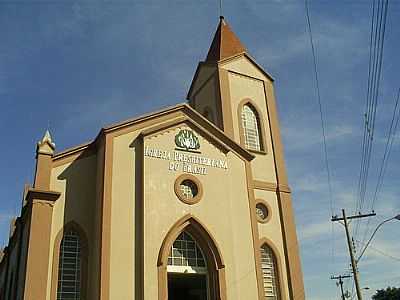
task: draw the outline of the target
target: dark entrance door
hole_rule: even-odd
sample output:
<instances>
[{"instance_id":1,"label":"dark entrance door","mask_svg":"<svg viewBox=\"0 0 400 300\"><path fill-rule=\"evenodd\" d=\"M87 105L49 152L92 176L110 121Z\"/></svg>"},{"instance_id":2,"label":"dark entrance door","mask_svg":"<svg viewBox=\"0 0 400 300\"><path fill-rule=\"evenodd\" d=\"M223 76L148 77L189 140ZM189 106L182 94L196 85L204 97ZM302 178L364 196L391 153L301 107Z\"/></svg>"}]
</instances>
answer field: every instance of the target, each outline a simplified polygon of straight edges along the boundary
<instances>
[{"instance_id":1,"label":"dark entrance door","mask_svg":"<svg viewBox=\"0 0 400 300\"><path fill-rule=\"evenodd\" d=\"M168 273L168 300L207 300L207 282L206 275L195 274Z\"/></svg>"}]
</instances>

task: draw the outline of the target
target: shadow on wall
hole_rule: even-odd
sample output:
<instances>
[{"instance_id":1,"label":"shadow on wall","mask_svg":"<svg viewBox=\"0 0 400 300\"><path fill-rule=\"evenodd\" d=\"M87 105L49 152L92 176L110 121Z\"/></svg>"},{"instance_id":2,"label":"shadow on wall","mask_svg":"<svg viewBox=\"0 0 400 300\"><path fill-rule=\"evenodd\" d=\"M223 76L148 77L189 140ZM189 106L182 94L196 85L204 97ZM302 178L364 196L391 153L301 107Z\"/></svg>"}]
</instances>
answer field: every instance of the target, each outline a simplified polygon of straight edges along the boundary
<instances>
[{"instance_id":1,"label":"shadow on wall","mask_svg":"<svg viewBox=\"0 0 400 300\"><path fill-rule=\"evenodd\" d=\"M84 231L88 239L88 270L87 297L84 299L94 299L98 298L100 276L102 213L102 206L104 175L104 153L101 149L97 150L93 148L86 150L78 157L59 175L57 179L66 181L64 217L64 226L69 224L72 221L78 224ZM144 277L143 254L143 204L141 200L143 197L143 159L135 159L133 168L135 175L135 182L131 184L134 191L135 204L134 209L134 224L135 228L134 235L134 259L135 263L134 284L134 291L135 299L143 299L144 295L143 284ZM141 137L134 140L129 146L132 150L134 157L139 158L143 157L143 142ZM118 199L105 199L108 201L118 201Z\"/></svg>"},{"instance_id":2,"label":"shadow on wall","mask_svg":"<svg viewBox=\"0 0 400 300\"><path fill-rule=\"evenodd\" d=\"M99 262L100 237L98 233L101 224L100 217L96 212L100 212L101 204L98 200L100 195L102 179L102 170L98 171L98 156L92 147L90 147L80 154L57 178L59 180L64 180L66 188L65 193L65 201L63 221L63 233L70 228L80 227L79 235L86 235L81 237L82 242L87 238L87 245L84 245L87 251L85 256L88 258L87 264L88 270L83 273L90 274L99 274L98 266ZM97 280L93 280L95 276L88 276L88 282L82 277L82 292L99 290L96 286ZM55 289L52 285L52 296L55 297ZM90 293L86 296L90 299L95 296ZM59 249L55 249L55 254L59 253ZM53 266L53 278L56 273Z\"/></svg>"}]
</instances>

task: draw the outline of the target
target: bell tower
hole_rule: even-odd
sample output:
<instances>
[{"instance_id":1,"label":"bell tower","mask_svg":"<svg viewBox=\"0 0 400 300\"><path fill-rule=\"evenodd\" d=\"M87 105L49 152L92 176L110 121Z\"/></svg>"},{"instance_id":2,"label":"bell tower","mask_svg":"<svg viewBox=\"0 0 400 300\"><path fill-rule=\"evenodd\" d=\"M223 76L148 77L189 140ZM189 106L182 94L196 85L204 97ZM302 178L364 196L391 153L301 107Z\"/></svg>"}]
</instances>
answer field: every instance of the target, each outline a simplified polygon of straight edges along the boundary
<instances>
[{"instance_id":1,"label":"bell tower","mask_svg":"<svg viewBox=\"0 0 400 300\"><path fill-rule=\"evenodd\" d=\"M229 137L253 154L255 158L246 166L249 193L252 199L249 205L252 218L253 233L259 295L259 299L305 299L299 251L290 190L287 177L274 92L274 80L249 54L246 48L232 30L224 18L220 17L219 23L205 61L199 63L187 96L189 105L222 130ZM268 271L264 270L265 262L265 254L262 248L266 245L273 250L277 263L276 275L277 279L275 296L268 292L271 288L268 284Z\"/></svg>"}]
</instances>

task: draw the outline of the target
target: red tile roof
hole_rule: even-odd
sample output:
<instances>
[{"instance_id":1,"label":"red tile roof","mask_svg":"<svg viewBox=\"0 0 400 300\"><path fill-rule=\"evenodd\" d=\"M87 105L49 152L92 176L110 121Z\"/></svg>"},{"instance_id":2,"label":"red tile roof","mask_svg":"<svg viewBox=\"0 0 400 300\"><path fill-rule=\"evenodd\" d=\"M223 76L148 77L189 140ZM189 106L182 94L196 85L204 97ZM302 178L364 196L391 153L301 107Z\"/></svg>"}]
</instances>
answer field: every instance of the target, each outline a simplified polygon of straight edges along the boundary
<instances>
[{"instance_id":1,"label":"red tile roof","mask_svg":"<svg viewBox=\"0 0 400 300\"><path fill-rule=\"evenodd\" d=\"M206 62L214 62L248 51L231 29L230 27L223 17L220 17L220 21L208 53L207 55Z\"/></svg>"}]
</instances>

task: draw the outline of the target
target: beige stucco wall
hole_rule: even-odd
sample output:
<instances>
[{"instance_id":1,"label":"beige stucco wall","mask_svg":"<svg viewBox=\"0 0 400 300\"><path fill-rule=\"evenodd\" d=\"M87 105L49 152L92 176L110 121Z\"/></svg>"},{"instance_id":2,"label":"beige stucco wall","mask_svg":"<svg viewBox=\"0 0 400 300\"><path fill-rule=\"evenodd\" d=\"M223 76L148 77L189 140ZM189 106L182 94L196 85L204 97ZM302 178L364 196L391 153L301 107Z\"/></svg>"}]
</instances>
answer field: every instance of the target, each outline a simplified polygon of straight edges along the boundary
<instances>
[{"instance_id":1,"label":"beige stucco wall","mask_svg":"<svg viewBox=\"0 0 400 300\"><path fill-rule=\"evenodd\" d=\"M249 206L245 176L244 162L234 154L230 152L226 155L198 134L200 140L202 156L228 160L228 170L208 167L208 175L196 175L203 185L204 193L202 200L194 205L188 205L181 202L174 193L174 182L182 171L168 171L168 161L149 157L145 157L144 168L144 178L145 182L144 205L145 214L144 221L144 245L145 279L144 283L145 299L157 299L158 292L157 283L157 259L161 245L168 231L178 219L189 213L192 214L204 224L217 242L226 266L226 273L227 295L228 299L257 299L257 289ZM174 137L183 126L145 139L145 147L174 151L175 147Z\"/></svg>"},{"instance_id":2,"label":"beige stucco wall","mask_svg":"<svg viewBox=\"0 0 400 300\"><path fill-rule=\"evenodd\" d=\"M91 272L97 260L92 258L95 258L93 251L96 248L92 246L96 237L94 229L96 194L96 176L97 164L96 155L92 155L57 167L52 170L51 177L50 190L61 192L61 197L54 203L51 236L50 259L48 282L47 299L50 299L50 295L52 280L52 274L54 250L54 245L57 234L61 231L64 225L71 221L73 221L80 225L88 239L88 254L89 258L88 265L89 273L88 292L89 290L88 299L93 298L91 291L94 291L93 282L99 278Z\"/></svg>"},{"instance_id":3,"label":"beige stucco wall","mask_svg":"<svg viewBox=\"0 0 400 300\"><path fill-rule=\"evenodd\" d=\"M279 209L277 196L275 192L255 189L255 196L257 200L262 200L266 202L269 209L269 213L272 215L268 222L264 223L258 223L258 227L260 239L266 238L272 244L273 248L278 249L279 253L275 253L280 263L278 267L280 272L282 273L282 277L283 281L280 286L285 290L281 291L283 295L283 299L289 299L288 283L287 276L285 260L284 252L283 239L281 231L281 223L279 215Z\"/></svg>"},{"instance_id":4,"label":"beige stucco wall","mask_svg":"<svg viewBox=\"0 0 400 300\"><path fill-rule=\"evenodd\" d=\"M7 281L5 286L7 291L6 296L6 300L8 296L10 299L12 292L14 297L16 296L15 292L15 288L17 287L16 283L18 274L17 268L18 258L18 249L20 244L18 238L11 248L9 248L9 260L8 271L6 277L7 277ZM9 289L11 286L11 290ZM14 233L17 234L17 232Z\"/></svg>"},{"instance_id":5,"label":"beige stucco wall","mask_svg":"<svg viewBox=\"0 0 400 300\"><path fill-rule=\"evenodd\" d=\"M213 118L213 123L219 125L220 123L219 116L220 112L217 111L218 106L217 106L216 102L218 98L218 85L216 72L212 74L203 86L199 87L194 96L196 110L203 115L206 108L210 110L212 114Z\"/></svg>"},{"instance_id":6,"label":"beige stucco wall","mask_svg":"<svg viewBox=\"0 0 400 300\"><path fill-rule=\"evenodd\" d=\"M201 65L200 65L196 79L193 83L192 87L191 92L192 95L196 93L207 80L213 76L214 76L217 70L216 67L203 64Z\"/></svg>"},{"instance_id":7,"label":"beige stucco wall","mask_svg":"<svg viewBox=\"0 0 400 300\"><path fill-rule=\"evenodd\" d=\"M136 178L142 174L136 174L135 165L136 154L134 142L139 134L135 131L114 138L113 149L112 205L111 210L111 245L110 270L111 274L110 279L110 299L134 299L135 287L135 201L140 201L140 199L136 199Z\"/></svg>"},{"instance_id":8,"label":"beige stucco wall","mask_svg":"<svg viewBox=\"0 0 400 300\"><path fill-rule=\"evenodd\" d=\"M260 80L267 80L269 81L270 79L266 77L264 73L259 69L244 56L240 56L239 58L236 58L232 60L229 60L221 64L221 67L227 70L228 70L242 74L246 74L248 76L259 79Z\"/></svg>"},{"instance_id":9,"label":"beige stucco wall","mask_svg":"<svg viewBox=\"0 0 400 300\"><path fill-rule=\"evenodd\" d=\"M17 299L22 299L22 295L24 290L24 284L25 278L26 266L25 262L27 261L28 246L29 232L29 228L26 223L22 230L22 234L21 253L20 262L21 262L20 266L19 275L19 285L17 291Z\"/></svg>"},{"instance_id":10,"label":"beige stucco wall","mask_svg":"<svg viewBox=\"0 0 400 300\"><path fill-rule=\"evenodd\" d=\"M229 71L233 71L237 73L229 72L229 83L234 131L235 141L240 143L240 139L239 126L241 126L241 121L239 118L239 104L245 99L250 99L259 111L261 115L260 120L263 124L265 131L263 136L266 141L266 149L267 155L255 154L256 158L251 162L254 179L269 182L276 182L276 177L274 163L274 159L272 151L272 145L268 115L266 103L266 96L264 86L264 80L268 80L265 76L252 65L247 58L242 57L223 65L223 68ZM255 79L248 76L260 78L261 79Z\"/></svg>"}]
</instances>

